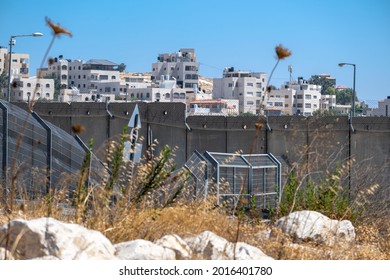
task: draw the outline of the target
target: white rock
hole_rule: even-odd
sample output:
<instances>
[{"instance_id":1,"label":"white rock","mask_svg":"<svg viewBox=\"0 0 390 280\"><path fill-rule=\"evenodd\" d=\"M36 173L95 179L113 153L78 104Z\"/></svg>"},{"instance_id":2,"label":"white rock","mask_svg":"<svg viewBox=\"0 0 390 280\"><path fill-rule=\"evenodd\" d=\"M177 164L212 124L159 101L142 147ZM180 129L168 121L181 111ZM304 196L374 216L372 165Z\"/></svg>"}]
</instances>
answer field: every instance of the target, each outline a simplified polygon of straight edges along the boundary
<instances>
[{"instance_id":1,"label":"white rock","mask_svg":"<svg viewBox=\"0 0 390 280\"><path fill-rule=\"evenodd\" d=\"M60 222L52 218L40 218L33 220L23 220L19 219L11 221L10 224L6 224L0 229L0 240L3 240L0 247L5 247L5 239L1 237L7 232L8 225L10 226L9 246L14 246L17 241L14 257L18 259L26 259L41 258L47 256L53 256L60 259L96 259L115 259L115 248L111 243L104 235L97 231L87 229L79 225Z\"/></svg>"},{"instance_id":2,"label":"white rock","mask_svg":"<svg viewBox=\"0 0 390 280\"><path fill-rule=\"evenodd\" d=\"M119 243L115 245L116 251L116 255L119 259L126 260L176 260L176 255L174 251L159 245L158 245L146 240L138 239L136 240Z\"/></svg>"},{"instance_id":3,"label":"white rock","mask_svg":"<svg viewBox=\"0 0 390 280\"><path fill-rule=\"evenodd\" d=\"M273 259L266 255L259 249L245 243L239 242L234 247L234 243L229 242L225 239L209 231L205 231L197 236L185 239L185 240L190 247L197 256L197 258L213 260L248 260Z\"/></svg>"},{"instance_id":4,"label":"white rock","mask_svg":"<svg viewBox=\"0 0 390 280\"><path fill-rule=\"evenodd\" d=\"M337 242L349 242L355 240L355 231L351 222L347 220L341 221L333 220L318 212L304 210L306 211L299 211L291 213L287 216L281 218L275 222L275 226L281 228L282 231L290 235L295 239L301 241L313 241L317 243L323 243L329 245L333 245Z\"/></svg>"},{"instance_id":5,"label":"white rock","mask_svg":"<svg viewBox=\"0 0 390 280\"><path fill-rule=\"evenodd\" d=\"M173 234L174 235L168 235L164 236L155 242L155 244L159 245L172 250L175 252L177 261L178 260L183 260L191 258L192 252L191 248L190 248L182 238L177 235Z\"/></svg>"},{"instance_id":6,"label":"white rock","mask_svg":"<svg viewBox=\"0 0 390 280\"><path fill-rule=\"evenodd\" d=\"M14 260L14 258L11 252L10 252L4 248L0 247L0 260Z\"/></svg>"}]
</instances>

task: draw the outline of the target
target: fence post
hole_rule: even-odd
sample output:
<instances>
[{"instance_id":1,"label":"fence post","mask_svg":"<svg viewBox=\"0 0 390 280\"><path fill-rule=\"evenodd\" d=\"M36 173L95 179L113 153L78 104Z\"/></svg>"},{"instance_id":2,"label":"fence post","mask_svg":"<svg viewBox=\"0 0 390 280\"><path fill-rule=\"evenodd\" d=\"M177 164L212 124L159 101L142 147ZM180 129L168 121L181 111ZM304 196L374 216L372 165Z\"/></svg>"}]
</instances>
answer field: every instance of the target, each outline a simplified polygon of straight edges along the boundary
<instances>
[{"instance_id":1,"label":"fence post","mask_svg":"<svg viewBox=\"0 0 390 280\"><path fill-rule=\"evenodd\" d=\"M50 194L51 185L51 181L52 161L52 131L49 125L47 125L45 121L35 112L31 112L32 115L46 131L47 132L46 141L47 139L46 152L47 152L46 159L46 194Z\"/></svg>"},{"instance_id":2,"label":"fence post","mask_svg":"<svg viewBox=\"0 0 390 280\"><path fill-rule=\"evenodd\" d=\"M8 181L7 178L8 158L8 110L7 106L4 105L2 101L0 101L0 107L2 110L2 114L3 124L2 122L3 127L2 131L3 135L2 140L2 172L3 192L3 198L5 202L7 198L7 185Z\"/></svg>"}]
</instances>

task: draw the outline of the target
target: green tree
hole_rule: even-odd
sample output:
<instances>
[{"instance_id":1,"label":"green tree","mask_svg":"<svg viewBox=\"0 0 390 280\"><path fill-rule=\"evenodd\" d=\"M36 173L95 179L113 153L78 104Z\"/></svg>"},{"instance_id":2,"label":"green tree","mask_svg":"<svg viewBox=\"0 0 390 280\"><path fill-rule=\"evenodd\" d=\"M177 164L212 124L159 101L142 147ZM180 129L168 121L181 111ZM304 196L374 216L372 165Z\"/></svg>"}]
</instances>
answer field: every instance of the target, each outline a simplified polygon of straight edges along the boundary
<instances>
[{"instance_id":1,"label":"green tree","mask_svg":"<svg viewBox=\"0 0 390 280\"><path fill-rule=\"evenodd\" d=\"M336 91L335 88L331 87L328 87L324 92L323 94L328 95L336 95Z\"/></svg>"},{"instance_id":2,"label":"green tree","mask_svg":"<svg viewBox=\"0 0 390 280\"><path fill-rule=\"evenodd\" d=\"M126 65L124 63L120 63L122 64L118 65L118 71L120 72L124 72L126 68Z\"/></svg>"},{"instance_id":3,"label":"green tree","mask_svg":"<svg viewBox=\"0 0 390 280\"><path fill-rule=\"evenodd\" d=\"M336 80L334 79L329 79L329 77L327 76L316 75L312 75L310 79L308 81L309 84L320 85L321 87L321 94L327 94L324 92L326 92L328 88L334 88L336 84Z\"/></svg>"},{"instance_id":4,"label":"green tree","mask_svg":"<svg viewBox=\"0 0 390 280\"><path fill-rule=\"evenodd\" d=\"M353 93L351 88L347 88L340 90L336 91L336 98L337 104L345 105L352 104L352 93ZM359 100L358 99L356 95L355 96L355 102Z\"/></svg>"}]
</instances>

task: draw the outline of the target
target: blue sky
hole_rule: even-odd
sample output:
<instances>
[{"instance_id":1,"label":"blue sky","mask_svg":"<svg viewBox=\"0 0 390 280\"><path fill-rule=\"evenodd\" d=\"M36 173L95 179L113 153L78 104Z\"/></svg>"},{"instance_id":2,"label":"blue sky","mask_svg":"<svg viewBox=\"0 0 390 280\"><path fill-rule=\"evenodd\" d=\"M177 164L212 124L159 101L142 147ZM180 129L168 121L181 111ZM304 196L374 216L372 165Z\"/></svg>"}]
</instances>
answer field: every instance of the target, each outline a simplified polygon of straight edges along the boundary
<instances>
[{"instance_id":1,"label":"blue sky","mask_svg":"<svg viewBox=\"0 0 390 280\"><path fill-rule=\"evenodd\" d=\"M287 0L240 0L156 1L152 0L144 1L114 0L107 1L79 0L56 1L50 0L2 0L0 6L0 46L8 47L10 35L42 32L45 36L37 38L30 37L18 38L13 50L19 53L29 53L31 74L38 68L51 39L51 31L44 21L46 16L70 30L75 35L71 38L64 36L55 41L50 53L51 58L62 54L65 58L87 60L93 58L102 58L127 65L126 71L135 72L151 71L151 64L156 61L158 54L168 52L175 52L182 48L194 48L200 65L200 75L212 78L221 77L223 67L233 66L237 69L270 73L275 62L274 47L280 43L292 51L292 56L281 62L270 83L278 86L289 79L288 65L293 65L293 79L301 76L307 79L312 75L326 73L331 75L337 79L337 84L352 87L353 75L353 67L338 67L338 62L348 62L357 64L356 91L360 100L378 100L390 95L390 4L389 0L329 0L325 1Z\"/></svg>"}]
</instances>

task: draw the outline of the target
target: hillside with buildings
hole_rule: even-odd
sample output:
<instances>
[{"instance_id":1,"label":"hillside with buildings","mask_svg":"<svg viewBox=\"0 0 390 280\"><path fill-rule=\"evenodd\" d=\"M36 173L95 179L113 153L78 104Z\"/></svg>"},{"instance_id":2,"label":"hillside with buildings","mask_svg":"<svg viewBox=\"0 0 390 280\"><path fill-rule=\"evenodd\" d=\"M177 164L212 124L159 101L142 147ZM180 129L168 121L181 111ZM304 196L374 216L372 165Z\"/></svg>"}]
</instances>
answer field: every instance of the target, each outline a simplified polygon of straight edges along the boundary
<instances>
[{"instance_id":1,"label":"hillside with buildings","mask_svg":"<svg viewBox=\"0 0 390 280\"><path fill-rule=\"evenodd\" d=\"M7 92L5 77L9 70L9 54L6 48L1 47L0 52L0 71L2 82L2 94L4 98L9 96L11 101L27 101L32 99L40 101L79 102L181 102L186 104L187 113L195 115L236 115L243 114L256 115L260 114L275 115L296 115L311 116L317 114L349 114L351 107L351 102L343 100L341 104L336 100L337 92L346 89L336 85L336 79L327 74L315 75L308 80L300 77L296 80L291 79L267 93L268 73L243 71L228 67L223 70L220 77L201 77L199 73L199 65L194 48L181 48L178 52L158 54L157 61L151 63L151 72L145 73L133 73L123 72L123 66L109 60L92 58L85 61L60 56L50 59L47 67L38 70L38 76L30 76L28 54L12 54L11 73L12 86L10 96ZM355 100L355 104L361 108L361 114L372 115L389 115L388 109L390 98L378 102L378 108L371 109L365 104Z\"/></svg>"}]
</instances>

